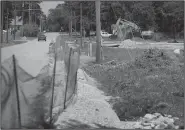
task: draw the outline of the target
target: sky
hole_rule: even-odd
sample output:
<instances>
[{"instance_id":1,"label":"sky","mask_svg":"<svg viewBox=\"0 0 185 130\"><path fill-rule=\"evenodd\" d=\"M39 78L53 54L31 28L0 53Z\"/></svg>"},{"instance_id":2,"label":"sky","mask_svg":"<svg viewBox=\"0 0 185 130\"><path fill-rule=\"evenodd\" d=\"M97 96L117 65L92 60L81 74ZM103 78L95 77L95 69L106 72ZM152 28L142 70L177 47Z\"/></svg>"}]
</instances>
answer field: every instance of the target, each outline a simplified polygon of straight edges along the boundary
<instances>
[{"instance_id":1,"label":"sky","mask_svg":"<svg viewBox=\"0 0 185 130\"><path fill-rule=\"evenodd\" d=\"M54 8L59 4L63 3L63 1L42 1L44 2L40 3L40 5L42 9L42 10L46 15L47 16L48 16L49 10L49 9Z\"/></svg>"}]
</instances>

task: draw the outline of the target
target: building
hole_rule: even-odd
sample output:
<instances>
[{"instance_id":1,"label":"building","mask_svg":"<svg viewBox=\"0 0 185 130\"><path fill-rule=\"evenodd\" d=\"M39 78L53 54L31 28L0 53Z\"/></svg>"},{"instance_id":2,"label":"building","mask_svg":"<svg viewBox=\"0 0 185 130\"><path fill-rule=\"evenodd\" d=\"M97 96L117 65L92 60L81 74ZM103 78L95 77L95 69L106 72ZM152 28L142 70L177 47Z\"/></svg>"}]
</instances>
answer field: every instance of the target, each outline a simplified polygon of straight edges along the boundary
<instances>
[{"instance_id":1,"label":"building","mask_svg":"<svg viewBox=\"0 0 185 130\"><path fill-rule=\"evenodd\" d=\"M18 30L20 30L20 28L23 24L23 20L20 18L22 17L16 16L16 22L14 18L10 24L10 28L14 28L14 27Z\"/></svg>"}]
</instances>

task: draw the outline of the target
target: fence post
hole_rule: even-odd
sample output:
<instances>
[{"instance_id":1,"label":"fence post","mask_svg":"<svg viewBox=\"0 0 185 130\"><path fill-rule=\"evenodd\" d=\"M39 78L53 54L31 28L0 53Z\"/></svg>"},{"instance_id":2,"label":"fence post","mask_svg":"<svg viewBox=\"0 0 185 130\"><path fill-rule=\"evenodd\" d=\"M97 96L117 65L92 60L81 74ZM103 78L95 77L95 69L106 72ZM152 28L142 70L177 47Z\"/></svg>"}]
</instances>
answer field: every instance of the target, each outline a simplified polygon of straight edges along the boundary
<instances>
[{"instance_id":1,"label":"fence post","mask_svg":"<svg viewBox=\"0 0 185 130\"><path fill-rule=\"evenodd\" d=\"M69 77L70 67L70 62L72 50L72 48L70 48L69 56L68 63L68 68L67 75L66 84L65 93L64 97L65 95L64 100L64 110L66 108L65 103L66 103L67 89Z\"/></svg>"},{"instance_id":2,"label":"fence post","mask_svg":"<svg viewBox=\"0 0 185 130\"><path fill-rule=\"evenodd\" d=\"M21 119L20 106L19 93L18 85L17 78L16 64L15 55L13 55L13 60L14 70L14 74L16 89L16 94L17 102L18 116L18 120L19 128L21 128Z\"/></svg>"}]
</instances>

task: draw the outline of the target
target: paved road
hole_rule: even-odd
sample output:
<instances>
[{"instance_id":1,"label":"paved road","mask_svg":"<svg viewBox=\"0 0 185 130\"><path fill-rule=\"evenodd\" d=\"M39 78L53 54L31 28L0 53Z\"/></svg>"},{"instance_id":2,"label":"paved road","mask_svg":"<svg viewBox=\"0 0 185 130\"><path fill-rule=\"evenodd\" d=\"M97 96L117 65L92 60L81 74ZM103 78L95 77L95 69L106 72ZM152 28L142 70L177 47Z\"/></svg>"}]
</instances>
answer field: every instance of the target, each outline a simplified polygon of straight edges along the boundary
<instances>
[{"instance_id":1,"label":"paved road","mask_svg":"<svg viewBox=\"0 0 185 130\"><path fill-rule=\"evenodd\" d=\"M38 43L37 39L30 41L24 44L16 45L2 48L2 61L10 57L14 54L15 56L18 60L20 66L30 74L34 77L38 74L43 67L48 62L48 58L47 54L49 50L49 44L53 38L55 40L59 33L46 33L47 39L47 41L39 41Z\"/></svg>"}]
</instances>

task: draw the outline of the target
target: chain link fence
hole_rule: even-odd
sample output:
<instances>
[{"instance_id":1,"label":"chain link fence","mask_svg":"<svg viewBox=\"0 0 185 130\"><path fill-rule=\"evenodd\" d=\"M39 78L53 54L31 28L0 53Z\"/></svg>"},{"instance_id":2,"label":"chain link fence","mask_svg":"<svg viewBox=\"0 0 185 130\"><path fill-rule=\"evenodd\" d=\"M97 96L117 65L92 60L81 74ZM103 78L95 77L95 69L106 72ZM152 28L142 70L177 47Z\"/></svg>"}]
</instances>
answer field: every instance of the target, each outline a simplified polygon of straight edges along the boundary
<instances>
[{"instance_id":1,"label":"chain link fence","mask_svg":"<svg viewBox=\"0 0 185 130\"><path fill-rule=\"evenodd\" d=\"M1 113L1 118L2 124L1 128L48 128L47 124L52 125L61 114L70 104L74 103L75 96L77 92L77 72L79 67L80 61L80 50L79 46L72 42L71 43L65 42L61 35L57 37L57 38L55 43L50 43L49 56L49 61L48 65L46 65L38 76L34 77L30 75L23 69L19 65L18 60L16 60L16 56L13 56L2 62L2 68L1 77L2 75L1 83L2 81L1 90L1 102L2 106ZM34 126L33 124L39 124Z\"/></svg>"}]
</instances>

